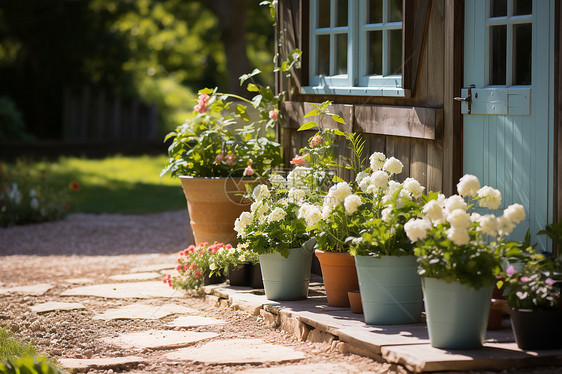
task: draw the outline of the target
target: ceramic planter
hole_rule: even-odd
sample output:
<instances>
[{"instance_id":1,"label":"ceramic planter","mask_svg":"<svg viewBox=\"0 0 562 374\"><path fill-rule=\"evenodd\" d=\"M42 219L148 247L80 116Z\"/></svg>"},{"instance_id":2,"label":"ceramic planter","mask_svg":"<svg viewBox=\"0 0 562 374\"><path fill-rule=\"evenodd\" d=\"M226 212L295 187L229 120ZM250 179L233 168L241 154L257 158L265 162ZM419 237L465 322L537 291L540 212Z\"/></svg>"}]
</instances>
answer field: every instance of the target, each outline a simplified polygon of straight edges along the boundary
<instances>
[{"instance_id":1,"label":"ceramic planter","mask_svg":"<svg viewBox=\"0 0 562 374\"><path fill-rule=\"evenodd\" d=\"M447 282L439 279L423 277L422 281L427 323L430 340L433 347L447 349L472 349L481 347L485 337L493 285L482 287L478 290L457 282Z\"/></svg>"},{"instance_id":2,"label":"ceramic planter","mask_svg":"<svg viewBox=\"0 0 562 374\"><path fill-rule=\"evenodd\" d=\"M236 266L229 265L228 270L228 278L230 286L238 286L249 287L251 282L251 264L247 263L243 263Z\"/></svg>"},{"instance_id":3,"label":"ceramic planter","mask_svg":"<svg viewBox=\"0 0 562 374\"><path fill-rule=\"evenodd\" d=\"M347 253L340 253L326 252L316 249L315 253L320 263L324 283L328 305L339 307L350 307L349 303L348 292L359 289L356 269L353 257Z\"/></svg>"},{"instance_id":4,"label":"ceramic planter","mask_svg":"<svg viewBox=\"0 0 562 374\"><path fill-rule=\"evenodd\" d=\"M310 280L310 275L312 256L312 252L306 251L302 248L289 249L289 255L287 259L278 253L269 253L259 255L260 265L266 297L270 300L295 300L306 299L308 295L308 288Z\"/></svg>"},{"instance_id":5,"label":"ceramic planter","mask_svg":"<svg viewBox=\"0 0 562 374\"><path fill-rule=\"evenodd\" d=\"M416 256L382 256L378 258L370 256L355 256L364 316L366 324L402 324L419 322L423 305L423 297L420 277L417 272Z\"/></svg>"},{"instance_id":6,"label":"ceramic planter","mask_svg":"<svg viewBox=\"0 0 562 374\"><path fill-rule=\"evenodd\" d=\"M220 284L225 282L226 280L226 275L218 275L208 276L206 273L203 278L203 284L204 286L216 284Z\"/></svg>"},{"instance_id":7,"label":"ceramic planter","mask_svg":"<svg viewBox=\"0 0 562 374\"><path fill-rule=\"evenodd\" d=\"M255 264L251 264L251 275L250 286L254 289L264 289L264 287L261 270L260 265L259 263Z\"/></svg>"},{"instance_id":8,"label":"ceramic planter","mask_svg":"<svg viewBox=\"0 0 562 374\"><path fill-rule=\"evenodd\" d=\"M562 310L558 309L554 310L548 310L510 309L512 327L516 342L519 348L526 350L555 349L562 348Z\"/></svg>"},{"instance_id":9,"label":"ceramic planter","mask_svg":"<svg viewBox=\"0 0 562 374\"><path fill-rule=\"evenodd\" d=\"M350 291L352 292L348 292L348 296L351 309L352 312L358 314L363 314L363 311L361 299L361 295L359 291Z\"/></svg>"},{"instance_id":10,"label":"ceramic planter","mask_svg":"<svg viewBox=\"0 0 562 374\"><path fill-rule=\"evenodd\" d=\"M241 178L200 178L180 176L184 193L186 198L191 227L196 245L205 241L211 244L216 242L236 244L236 233L234 229L234 222L242 212L249 209L249 204L242 196L245 192L245 180ZM248 184L256 181L248 180Z\"/></svg>"}]
</instances>

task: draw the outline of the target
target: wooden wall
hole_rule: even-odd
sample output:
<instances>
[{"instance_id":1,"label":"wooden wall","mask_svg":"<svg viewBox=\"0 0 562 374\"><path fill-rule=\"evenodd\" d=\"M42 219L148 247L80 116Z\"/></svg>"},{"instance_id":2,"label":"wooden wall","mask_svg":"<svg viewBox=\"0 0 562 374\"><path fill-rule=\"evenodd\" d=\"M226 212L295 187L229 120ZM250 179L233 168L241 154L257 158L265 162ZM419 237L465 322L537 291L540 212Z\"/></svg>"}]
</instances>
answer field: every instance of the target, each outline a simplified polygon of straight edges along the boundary
<instances>
[{"instance_id":1,"label":"wooden wall","mask_svg":"<svg viewBox=\"0 0 562 374\"><path fill-rule=\"evenodd\" d=\"M425 2L429 15L419 27L425 27L425 34L422 41L419 67L415 88L411 97L397 98L365 96L300 95L300 85L307 82L306 52L308 36L308 0L281 0L278 24L282 26L277 33L282 41L278 50L282 55L296 47L304 51L301 69L296 71L291 78L279 77L277 89L287 91L288 95L283 112L285 120L282 126L282 137L286 164L309 139L310 132L299 133L295 130L304 122L303 116L313 107L305 103L317 103L329 100L334 102L334 111L342 115L347 124L347 130L361 133L366 143L366 156L378 151L400 159L405 166L404 171L397 179L402 180L409 176L416 178L428 189L451 194L460 174L462 135L453 124L455 120L458 127L461 120L459 106L453 102L453 96L459 96L461 80L459 60L462 64L462 52L454 44L462 34L462 26L455 23L464 4L462 0L417 0L419 4ZM453 109L458 112L457 118L452 114Z\"/></svg>"}]
</instances>

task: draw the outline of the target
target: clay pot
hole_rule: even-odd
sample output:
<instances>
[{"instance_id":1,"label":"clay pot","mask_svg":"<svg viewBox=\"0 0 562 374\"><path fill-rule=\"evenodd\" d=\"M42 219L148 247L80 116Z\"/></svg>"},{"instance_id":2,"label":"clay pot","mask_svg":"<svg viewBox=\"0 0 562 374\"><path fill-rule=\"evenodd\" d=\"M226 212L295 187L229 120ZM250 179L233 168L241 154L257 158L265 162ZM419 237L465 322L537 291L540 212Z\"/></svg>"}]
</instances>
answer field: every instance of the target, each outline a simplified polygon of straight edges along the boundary
<instances>
[{"instance_id":1,"label":"clay pot","mask_svg":"<svg viewBox=\"0 0 562 374\"><path fill-rule=\"evenodd\" d=\"M359 289L358 281L354 258L347 253L341 253L325 252L320 250L316 250L316 255L320 263L323 277L326 294L328 301L328 305L339 307L350 307L348 292Z\"/></svg>"},{"instance_id":2,"label":"clay pot","mask_svg":"<svg viewBox=\"0 0 562 374\"><path fill-rule=\"evenodd\" d=\"M358 291L350 291L352 292L348 292L349 304L350 302L351 310L352 312L358 314L363 314L363 310L361 300L360 292Z\"/></svg>"}]
</instances>

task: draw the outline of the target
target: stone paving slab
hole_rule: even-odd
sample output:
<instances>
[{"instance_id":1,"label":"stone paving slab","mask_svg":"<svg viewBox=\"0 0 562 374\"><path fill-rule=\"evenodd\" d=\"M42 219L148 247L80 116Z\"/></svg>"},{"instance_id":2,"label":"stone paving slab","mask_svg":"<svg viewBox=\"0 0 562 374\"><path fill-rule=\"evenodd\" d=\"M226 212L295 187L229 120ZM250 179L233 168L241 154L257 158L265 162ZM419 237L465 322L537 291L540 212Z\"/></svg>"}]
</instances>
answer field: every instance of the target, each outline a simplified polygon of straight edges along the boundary
<instances>
[{"instance_id":1,"label":"stone paving slab","mask_svg":"<svg viewBox=\"0 0 562 374\"><path fill-rule=\"evenodd\" d=\"M66 279L65 282L73 284L84 284L93 283L94 281L93 279L87 278L72 278L70 279Z\"/></svg>"},{"instance_id":2,"label":"stone paving slab","mask_svg":"<svg viewBox=\"0 0 562 374\"><path fill-rule=\"evenodd\" d=\"M101 340L106 343L126 349L130 348L149 349L167 349L185 347L204 340L216 337L220 334L209 332L179 331L163 330L150 330L146 331L125 334L112 338L105 338Z\"/></svg>"},{"instance_id":3,"label":"stone paving slab","mask_svg":"<svg viewBox=\"0 0 562 374\"><path fill-rule=\"evenodd\" d=\"M124 366L135 365L141 363L145 363L149 361L143 357L131 356L126 356L124 357L98 358L84 359L65 359L63 358L58 360L61 365L65 368L70 369L80 370L91 369L103 369L116 368Z\"/></svg>"},{"instance_id":4,"label":"stone paving slab","mask_svg":"<svg viewBox=\"0 0 562 374\"><path fill-rule=\"evenodd\" d=\"M237 374L310 374L308 373L317 374L340 374L344 373L349 374L360 374L375 373L373 372L364 372L350 365L344 364L333 365L329 364L298 364L294 365L277 366L266 368L253 368L237 372Z\"/></svg>"},{"instance_id":5,"label":"stone paving slab","mask_svg":"<svg viewBox=\"0 0 562 374\"><path fill-rule=\"evenodd\" d=\"M167 263L155 264L151 265L147 265L143 266L135 267L131 269L131 273L153 272L158 272L164 270L172 270L176 268L176 264L175 266L172 261Z\"/></svg>"},{"instance_id":6,"label":"stone paving slab","mask_svg":"<svg viewBox=\"0 0 562 374\"><path fill-rule=\"evenodd\" d=\"M113 275L108 277L109 279L119 281L134 281L149 280L158 278L162 278L162 274L155 272L140 272L136 273L124 274Z\"/></svg>"},{"instance_id":7,"label":"stone paving slab","mask_svg":"<svg viewBox=\"0 0 562 374\"><path fill-rule=\"evenodd\" d=\"M42 295L54 287L54 285L45 283L40 284L21 286L16 286L12 287L0 288L0 295L10 294L12 293L26 295Z\"/></svg>"},{"instance_id":8,"label":"stone paving slab","mask_svg":"<svg viewBox=\"0 0 562 374\"><path fill-rule=\"evenodd\" d=\"M40 314L55 311L61 311L80 310L87 309L83 304L79 303L52 302L45 302L47 303L38 304L31 306L31 310L36 313Z\"/></svg>"},{"instance_id":9,"label":"stone paving slab","mask_svg":"<svg viewBox=\"0 0 562 374\"><path fill-rule=\"evenodd\" d=\"M110 309L100 314L95 315L92 319L99 320L132 319L159 319L174 314L187 314L198 313L195 309L175 304L153 305L140 303L136 303L113 309Z\"/></svg>"},{"instance_id":10,"label":"stone paving slab","mask_svg":"<svg viewBox=\"0 0 562 374\"><path fill-rule=\"evenodd\" d=\"M214 318L201 316L182 316L177 318L165 326L172 327L177 327L188 328L195 327L212 325L223 324L226 322L225 321L219 320Z\"/></svg>"},{"instance_id":11,"label":"stone paving slab","mask_svg":"<svg viewBox=\"0 0 562 374\"><path fill-rule=\"evenodd\" d=\"M248 364L275 363L299 361L306 357L303 353L284 346L267 343L260 339L227 339L225 340L219 340L207 343L201 346L184 348L165 354L166 358L174 360L184 360L213 365L223 365Z\"/></svg>"},{"instance_id":12,"label":"stone paving slab","mask_svg":"<svg viewBox=\"0 0 562 374\"><path fill-rule=\"evenodd\" d=\"M515 343L486 343L483 349L467 350L446 350L434 348L429 345L405 345L382 348L382 357L389 362L403 365L409 370L415 372L421 372L471 370L500 370L530 366L558 364L562 363L562 350L557 350L534 352L519 350Z\"/></svg>"},{"instance_id":13,"label":"stone paving slab","mask_svg":"<svg viewBox=\"0 0 562 374\"><path fill-rule=\"evenodd\" d=\"M92 296L108 298L163 298L178 297L182 295L181 291L174 290L167 285L160 281L153 281L151 282L111 283L79 287L67 290L60 294L63 296Z\"/></svg>"}]
</instances>

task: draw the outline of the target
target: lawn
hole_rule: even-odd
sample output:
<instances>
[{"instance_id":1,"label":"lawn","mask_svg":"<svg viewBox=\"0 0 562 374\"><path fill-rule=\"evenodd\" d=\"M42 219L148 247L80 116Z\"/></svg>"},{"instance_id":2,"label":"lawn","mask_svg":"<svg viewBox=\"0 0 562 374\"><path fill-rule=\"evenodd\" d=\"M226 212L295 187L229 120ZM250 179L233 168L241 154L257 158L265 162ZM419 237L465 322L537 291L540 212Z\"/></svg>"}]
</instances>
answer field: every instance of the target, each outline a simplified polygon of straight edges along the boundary
<instances>
[{"instance_id":1,"label":"lawn","mask_svg":"<svg viewBox=\"0 0 562 374\"><path fill-rule=\"evenodd\" d=\"M25 169L32 179L45 175L49 185L52 189L69 191L69 185L75 181L80 185L79 191L73 191L68 193L70 212L139 214L184 209L186 204L181 187L180 181L167 176L160 178L159 174L167 160L167 156L142 156L132 157L114 156L103 159L91 159L67 157L62 157L58 161L20 162L16 164L2 164L4 170L8 171L14 167L20 172Z\"/></svg>"}]
</instances>

